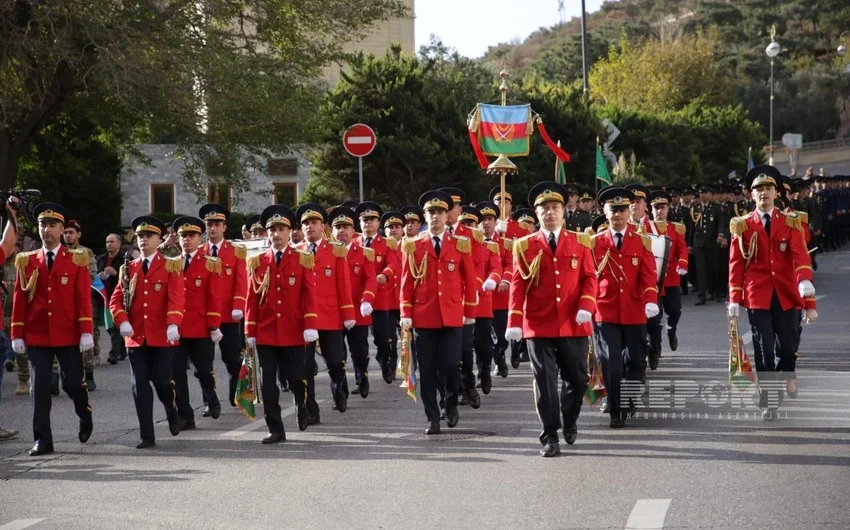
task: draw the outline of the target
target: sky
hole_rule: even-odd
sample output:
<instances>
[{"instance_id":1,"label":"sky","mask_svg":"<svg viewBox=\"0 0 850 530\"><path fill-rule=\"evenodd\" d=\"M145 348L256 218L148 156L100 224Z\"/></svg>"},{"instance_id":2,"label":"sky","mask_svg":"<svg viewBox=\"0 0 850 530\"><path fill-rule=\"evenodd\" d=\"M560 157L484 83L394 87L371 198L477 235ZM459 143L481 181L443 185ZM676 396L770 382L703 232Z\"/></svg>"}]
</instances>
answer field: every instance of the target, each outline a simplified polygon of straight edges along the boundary
<instances>
[{"instance_id":1,"label":"sky","mask_svg":"<svg viewBox=\"0 0 850 530\"><path fill-rule=\"evenodd\" d=\"M417 48L428 43L432 34L437 36L448 46L456 49L463 55L474 58L482 56L490 46L514 40L522 40L541 27L550 27L560 22L558 0L415 0L415 36ZM566 21L581 14L581 0L564 0ZM604 0L586 0L586 9L588 13L598 10Z\"/></svg>"}]
</instances>

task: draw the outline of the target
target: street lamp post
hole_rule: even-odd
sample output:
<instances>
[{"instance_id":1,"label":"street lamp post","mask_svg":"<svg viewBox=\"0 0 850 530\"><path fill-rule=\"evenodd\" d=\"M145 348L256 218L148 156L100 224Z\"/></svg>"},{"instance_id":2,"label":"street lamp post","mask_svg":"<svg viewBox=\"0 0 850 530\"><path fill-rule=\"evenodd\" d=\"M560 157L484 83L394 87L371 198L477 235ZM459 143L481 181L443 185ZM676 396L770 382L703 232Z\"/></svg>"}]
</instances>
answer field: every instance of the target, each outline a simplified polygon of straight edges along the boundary
<instances>
[{"instance_id":1,"label":"street lamp post","mask_svg":"<svg viewBox=\"0 0 850 530\"><path fill-rule=\"evenodd\" d=\"M765 52L770 59L770 91L769 114L769 165L774 165L774 158L773 154L774 150L773 141L773 116L774 94L774 58L781 52L781 47L775 40L775 26L771 30L771 43L766 47Z\"/></svg>"}]
</instances>

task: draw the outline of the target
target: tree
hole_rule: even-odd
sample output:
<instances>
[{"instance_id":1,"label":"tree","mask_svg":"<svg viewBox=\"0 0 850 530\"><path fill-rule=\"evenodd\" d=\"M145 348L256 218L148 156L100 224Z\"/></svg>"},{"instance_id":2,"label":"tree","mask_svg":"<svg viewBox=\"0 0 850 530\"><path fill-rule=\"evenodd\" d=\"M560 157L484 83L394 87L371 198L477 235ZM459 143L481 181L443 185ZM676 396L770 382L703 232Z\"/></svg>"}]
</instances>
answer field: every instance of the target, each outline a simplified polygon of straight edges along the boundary
<instances>
[{"instance_id":1,"label":"tree","mask_svg":"<svg viewBox=\"0 0 850 530\"><path fill-rule=\"evenodd\" d=\"M245 166L259 163L256 157L271 152L283 152L313 136L313 114L320 98L314 82L324 66L346 58L345 43L363 36L373 22L404 13L403 4L397 0L142 0L130 2L115 0L46 2L15 0L0 3L0 188L13 185L22 156L41 130L66 109L73 96L80 94L97 105L79 112L92 113L91 119L120 124L133 135L116 135L123 145L136 140L166 140L176 142L188 161L187 185L201 191L205 186L199 170L212 163L229 178L237 191L246 187Z\"/></svg>"},{"instance_id":2,"label":"tree","mask_svg":"<svg viewBox=\"0 0 850 530\"><path fill-rule=\"evenodd\" d=\"M582 66L581 35L572 35L566 39L559 40L551 47L543 50L535 59L531 69L546 81L564 83L571 83L578 79L582 79ZM604 58L608 51L608 42L589 32L587 41L588 45L588 68L592 66L599 58Z\"/></svg>"}]
</instances>

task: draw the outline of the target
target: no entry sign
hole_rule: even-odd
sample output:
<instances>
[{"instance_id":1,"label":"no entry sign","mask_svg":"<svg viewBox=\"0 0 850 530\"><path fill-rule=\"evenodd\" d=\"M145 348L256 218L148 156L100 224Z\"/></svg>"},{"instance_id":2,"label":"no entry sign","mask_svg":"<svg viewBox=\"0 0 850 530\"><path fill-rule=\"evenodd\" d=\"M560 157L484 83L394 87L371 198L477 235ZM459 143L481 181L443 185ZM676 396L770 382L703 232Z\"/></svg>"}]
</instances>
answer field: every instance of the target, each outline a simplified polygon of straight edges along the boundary
<instances>
[{"instance_id":1,"label":"no entry sign","mask_svg":"<svg viewBox=\"0 0 850 530\"><path fill-rule=\"evenodd\" d=\"M346 130L343 136L343 145L347 152L353 156L358 157L363 157L369 155L374 149L376 145L376 136L374 131L367 125L360 123L353 125Z\"/></svg>"}]
</instances>

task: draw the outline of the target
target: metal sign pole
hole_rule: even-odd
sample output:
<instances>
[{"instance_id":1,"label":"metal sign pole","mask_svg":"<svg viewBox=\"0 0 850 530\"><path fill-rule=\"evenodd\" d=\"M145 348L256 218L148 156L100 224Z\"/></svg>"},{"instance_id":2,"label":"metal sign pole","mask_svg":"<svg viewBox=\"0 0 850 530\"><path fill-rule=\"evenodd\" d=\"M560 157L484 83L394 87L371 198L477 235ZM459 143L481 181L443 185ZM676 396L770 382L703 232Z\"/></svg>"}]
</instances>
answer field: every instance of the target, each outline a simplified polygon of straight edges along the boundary
<instances>
[{"instance_id":1,"label":"metal sign pole","mask_svg":"<svg viewBox=\"0 0 850 530\"><path fill-rule=\"evenodd\" d=\"M357 157L358 159L359 186L359 201L362 203L364 200L364 195L363 172L363 157Z\"/></svg>"}]
</instances>

